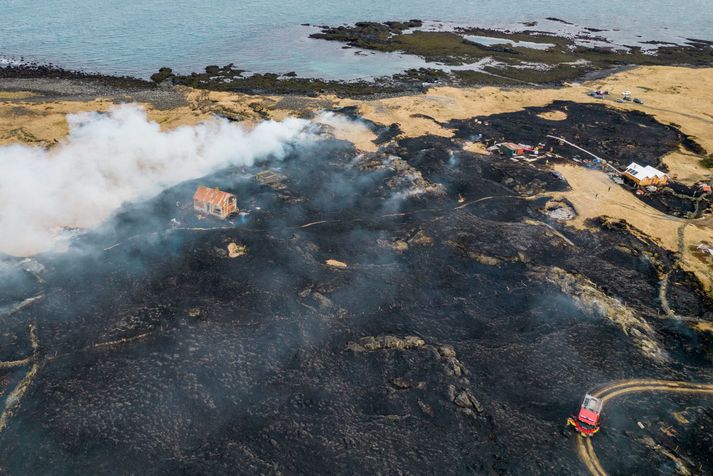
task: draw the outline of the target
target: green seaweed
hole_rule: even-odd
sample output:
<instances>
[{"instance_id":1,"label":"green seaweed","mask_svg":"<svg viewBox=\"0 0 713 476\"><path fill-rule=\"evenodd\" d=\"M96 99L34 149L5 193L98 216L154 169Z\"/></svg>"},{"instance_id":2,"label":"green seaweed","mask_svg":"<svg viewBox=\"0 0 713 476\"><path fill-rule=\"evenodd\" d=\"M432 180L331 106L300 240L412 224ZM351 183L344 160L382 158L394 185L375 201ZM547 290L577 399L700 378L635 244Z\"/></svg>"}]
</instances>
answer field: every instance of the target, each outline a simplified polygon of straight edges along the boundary
<instances>
[{"instance_id":1,"label":"green seaweed","mask_svg":"<svg viewBox=\"0 0 713 476\"><path fill-rule=\"evenodd\" d=\"M422 25L417 19L404 22L359 22L352 26L325 27L310 37L331 41L342 42L354 47L385 52L398 52L423 57L426 61L455 65L471 64L488 57L494 62L481 70L455 70L448 72L434 68L422 68L370 81L335 81L313 78L301 78L292 73L280 75L272 73L245 76L231 65L220 67L213 65L206 67L205 72L181 76L174 75L170 68L163 68L151 78L157 83L167 81L197 88L259 94L295 94L311 96L329 93L345 97L359 97L420 91L434 84L449 84L465 86L494 85L498 86L559 84L579 79L590 73L630 65L674 65L707 66L713 64L713 45L706 42L691 42L687 45L660 46L655 54L647 53L637 47L631 47L627 50L617 50L611 47L591 47L579 46L571 39L533 31L513 33L475 28L459 29L453 32L439 32L412 30ZM486 46L467 40L463 35L483 35L517 41L538 42L552 44L551 48L541 49L504 45Z\"/></svg>"}]
</instances>

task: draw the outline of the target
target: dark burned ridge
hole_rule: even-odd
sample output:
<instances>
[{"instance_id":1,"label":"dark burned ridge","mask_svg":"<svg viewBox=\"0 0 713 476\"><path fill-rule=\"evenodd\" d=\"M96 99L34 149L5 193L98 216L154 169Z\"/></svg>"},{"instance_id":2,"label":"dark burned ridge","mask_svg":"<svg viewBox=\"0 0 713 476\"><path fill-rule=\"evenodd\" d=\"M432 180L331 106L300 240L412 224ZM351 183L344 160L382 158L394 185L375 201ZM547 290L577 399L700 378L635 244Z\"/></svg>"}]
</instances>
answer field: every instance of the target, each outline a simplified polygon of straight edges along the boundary
<instances>
[{"instance_id":1,"label":"dark burned ridge","mask_svg":"<svg viewBox=\"0 0 713 476\"><path fill-rule=\"evenodd\" d=\"M109 223L77 240L69 253L36 257L45 269L22 262L13 280L3 276L0 309L37 294L45 298L16 312L1 314L0 361L14 361L29 356L28 322L36 326L39 341L37 374L0 439L2 470L9 475L94 472L175 474L338 473L567 474L581 470L571 434L561 429L587 388L616 379L641 377L707 381L712 360L710 334L697 334L676 320L660 320L659 276L671 272L667 300L677 313L711 319L712 302L703 296L692 278L678 269L676 256L632 234L625 223L595 222L592 231L574 231L545 214L547 198L526 199L537 193L567 188L543 162L530 165L462 151L461 140L474 127L465 122L454 139L428 136L386 142L379 152L360 156L348 143L329 140L253 168L231 168L175 187L148 201L125 206ZM637 421L651 422L646 434L699 465L700 473L713 472L709 452L711 418L695 399L643 397L640 405L611 408L596 444L604 465L627 474L645 473L670 462L641 443ZM651 328L652 336L669 354L662 362L646 356L619 327L576 299L587 286L620 300ZM189 201L199 183L235 192L248 217L227 222L197 218ZM672 130L649 122L647 132L665 144L644 143L642 155L649 162L673 145ZM270 166L286 176L282 191L260 185L251 177ZM594 147L596 128L578 128L578 120L568 119L566 134ZM0 399L28 370L23 367L0 371ZM629 140L617 134L605 146L612 157L625 156ZM670 414L672 405L688 405L689 426L681 426ZM226 246L233 242L248 246L245 257L227 259ZM502 116L488 118L491 134L504 133ZM579 114L619 114L598 105ZM347 262L346 270L325 266L327 258ZM674 425L676 435L668 438L657 428ZM631 112L620 126L645 120Z\"/></svg>"}]
</instances>

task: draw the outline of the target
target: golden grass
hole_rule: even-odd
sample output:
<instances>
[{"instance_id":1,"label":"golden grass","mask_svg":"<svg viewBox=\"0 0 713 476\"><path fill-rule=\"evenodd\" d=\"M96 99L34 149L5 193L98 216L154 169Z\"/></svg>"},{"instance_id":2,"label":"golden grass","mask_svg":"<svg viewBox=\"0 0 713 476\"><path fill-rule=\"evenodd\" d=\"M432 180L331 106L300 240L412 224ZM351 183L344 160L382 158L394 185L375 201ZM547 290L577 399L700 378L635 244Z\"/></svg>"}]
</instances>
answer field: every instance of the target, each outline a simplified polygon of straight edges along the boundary
<instances>
[{"instance_id":1,"label":"golden grass","mask_svg":"<svg viewBox=\"0 0 713 476\"><path fill-rule=\"evenodd\" d=\"M35 96L35 94L29 91L4 91L0 90L0 100L15 99L26 99Z\"/></svg>"},{"instance_id":2,"label":"golden grass","mask_svg":"<svg viewBox=\"0 0 713 476\"><path fill-rule=\"evenodd\" d=\"M694 139L710 154L713 149L713 68L699 68L695 69L679 67L646 66L639 67L598 80L580 84L573 84L560 88L501 88L497 87L463 88L445 87L433 88L421 94L365 101L350 99L335 100L341 106L356 105L365 118L384 124L398 123L406 136L414 137L428 133L445 136L452 135L451 131L444 129L421 115L427 115L439 122L517 111L527 107L544 106L556 100L562 100L589 103L602 103L602 101L589 97L586 93L594 89L608 90L612 99L617 97L625 90L632 91L633 95L642 99L645 104L639 105L632 102L617 103L610 99L604 102L610 107L627 110L638 109L653 116L663 124L675 124ZM673 154L665 158L671 172L687 184L710 177L713 172L700 166L695 155ZM561 120L565 112L549 114L549 120Z\"/></svg>"},{"instance_id":3,"label":"golden grass","mask_svg":"<svg viewBox=\"0 0 713 476\"><path fill-rule=\"evenodd\" d=\"M527 107L547 105L556 100L595 103L603 102L585 95L593 89L608 90L614 99L626 89L644 101L643 105L605 101L606 106L627 110L638 109L666 124L674 124L695 140L710 154L713 150L713 68L697 68L647 66L639 67L598 80L556 88L501 88L495 87L465 88L443 87L429 89L427 93L371 100L342 99L332 96L317 98L283 98L276 96L261 96L180 88L187 100L187 106L162 111L145 104L149 118L160 123L163 129L201 122L218 113L249 124L265 118L280 120L292 115L306 115L330 104L336 106L357 106L362 117L386 125L398 123L406 137L430 134L452 137L452 131L439 126L438 122L517 111ZM683 250L682 261L684 268L695 273L710 292L713 279L711 267L688 251L703 241L713 242L713 218L687 221L668 216L646 205L608 179L603 173L559 164L557 168L570 183L572 191L553 195L571 200L579 215L571 224L581 228L587 218L603 216L624 220L671 251ZM74 101L28 102L26 93L0 93L12 101L0 102L0 144L21 143L54 144L67 134L66 114L84 111L105 111L116 104L107 97L84 102ZM662 159L677 180L689 184L713 178L713 171L700 165L698 156L679 149ZM334 130L335 136L353 142L361 150L374 150L373 134ZM562 120L567 116L566 111L543 114L547 120ZM480 144L466 144L466 149L480 153L486 152ZM678 228L685 223L683 243L678 242Z\"/></svg>"}]
</instances>

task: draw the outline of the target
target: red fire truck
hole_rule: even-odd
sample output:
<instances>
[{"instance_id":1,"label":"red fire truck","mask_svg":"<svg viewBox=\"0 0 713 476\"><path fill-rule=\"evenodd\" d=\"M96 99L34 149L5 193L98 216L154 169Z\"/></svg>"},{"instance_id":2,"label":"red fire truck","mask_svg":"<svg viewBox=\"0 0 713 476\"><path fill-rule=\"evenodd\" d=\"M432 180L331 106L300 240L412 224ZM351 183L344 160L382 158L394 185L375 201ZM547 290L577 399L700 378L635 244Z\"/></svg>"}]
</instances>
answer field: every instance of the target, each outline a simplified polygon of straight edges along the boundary
<instances>
[{"instance_id":1,"label":"red fire truck","mask_svg":"<svg viewBox=\"0 0 713 476\"><path fill-rule=\"evenodd\" d=\"M594 435L600 428L599 424L600 420L600 416L603 405L603 401L587 393L585 396L577 416L570 417L567 421L568 425L573 425L576 431L587 437Z\"/></svg>"}]
</instances>

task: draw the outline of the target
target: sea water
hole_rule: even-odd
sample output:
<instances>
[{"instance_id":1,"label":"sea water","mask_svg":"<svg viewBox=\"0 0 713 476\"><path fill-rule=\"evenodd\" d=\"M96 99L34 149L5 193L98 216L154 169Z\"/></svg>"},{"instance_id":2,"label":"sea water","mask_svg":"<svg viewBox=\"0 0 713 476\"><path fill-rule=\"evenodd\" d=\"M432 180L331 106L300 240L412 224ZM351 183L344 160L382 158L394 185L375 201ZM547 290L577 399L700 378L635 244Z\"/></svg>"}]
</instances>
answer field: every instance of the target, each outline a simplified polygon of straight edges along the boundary
<instances>
[{"instance_id":1,"label":"sea water","mask_svg":"<svg viewBox=\"0 0 713 476\"><path fill-rule=\"evenodd\" d=\"M606 0L574 2L570 0L370 0L349 1L327 0L134 0L0 0L0 64L19 60L52 63L63 67L110 74L124 74L147 77L163 65L182 73L202 70L206 65L234 63L235 67L256 72L295 72L304 76L347 79L393 74L408 68L425 66L424 61L416 57L343 48L343 44L307 38L317 27L301 25L336 25L361 21L407 20L413 18L443 22L442 26L463 25L504 28L523 27L522 22L538 21L537 30L577 32L587 27L608 30L591 34L607 36L619 44L634 44L647 40L682 42L687 38L713 39L713 7L710 0ZM555 16L574 25L544 19Z\"/></svg>"}]
</instances>

